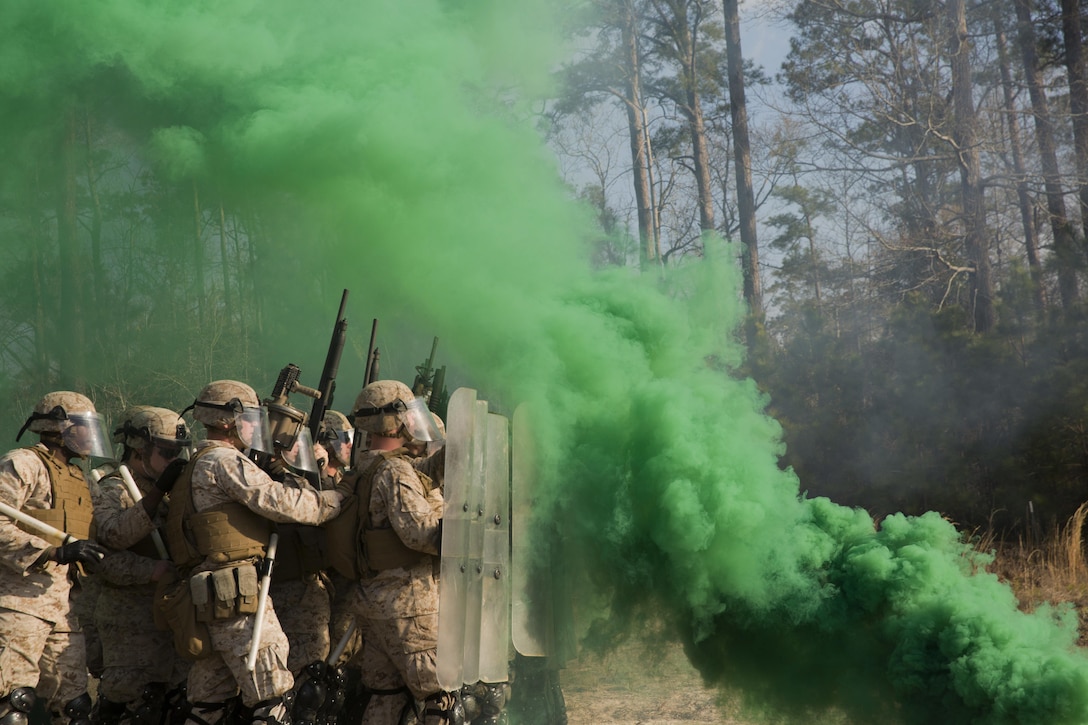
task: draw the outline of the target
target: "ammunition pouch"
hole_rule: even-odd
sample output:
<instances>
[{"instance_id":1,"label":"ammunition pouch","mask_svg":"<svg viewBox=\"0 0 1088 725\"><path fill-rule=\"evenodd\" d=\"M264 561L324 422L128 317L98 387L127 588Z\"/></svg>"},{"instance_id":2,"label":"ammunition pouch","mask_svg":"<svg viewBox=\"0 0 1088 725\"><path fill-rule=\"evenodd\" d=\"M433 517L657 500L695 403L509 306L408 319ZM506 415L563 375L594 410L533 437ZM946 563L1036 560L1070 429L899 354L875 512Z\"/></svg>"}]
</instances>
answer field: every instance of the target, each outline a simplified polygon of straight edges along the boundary
<instances>
[{"instance_id":1,"label":"ammunition pouch","mask_svg":"<svg viewBox=\"0 0 1088 725\"><path fill-rule=\"evenodd\" d=\"M212 651L210 635L205 621L198 621L196 608L193 600L190 580L182 579L165 584L161 582L155 594L154 609L156 623L172 631L174 647L179 656L189 661L195 661L210 655Z\"/></svg>"},{"instance_id":2,"label":"ammunition pouch","mask_svg":"<svg viewBox=\"0 0 1088 725\"><path fill-rule=\"evenodd\" d=\"M252 564L236 566L195 574L187 580L197 623L204 623L215 620L229 619L237 616L256 613L259 588L256 566Z\"/></svg>"}]
</instances>

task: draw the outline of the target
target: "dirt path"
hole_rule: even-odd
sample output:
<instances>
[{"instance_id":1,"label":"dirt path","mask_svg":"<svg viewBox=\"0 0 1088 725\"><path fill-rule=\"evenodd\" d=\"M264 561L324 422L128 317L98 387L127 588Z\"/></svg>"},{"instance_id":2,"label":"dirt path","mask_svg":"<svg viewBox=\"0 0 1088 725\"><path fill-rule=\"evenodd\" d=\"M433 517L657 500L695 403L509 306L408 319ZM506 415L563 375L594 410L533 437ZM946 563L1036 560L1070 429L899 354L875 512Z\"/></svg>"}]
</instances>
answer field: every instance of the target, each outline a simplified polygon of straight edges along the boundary
<instances>
[{"instance_id":1,"label":"dirt path","mask_svg":"<svg viewBox=\"0 0 1088 725\"><path fill-rule=\"evenodd\" d=\"M744 721L735 719L735 707L718 704L719 693L704 686L698 674L687 661L678 645L670 645L660 650L651 650L641 645L629 645L605 656L585 655L562 671L561 677L570 725L730 725L744 725Z\"/></svg>"}]
</instances>

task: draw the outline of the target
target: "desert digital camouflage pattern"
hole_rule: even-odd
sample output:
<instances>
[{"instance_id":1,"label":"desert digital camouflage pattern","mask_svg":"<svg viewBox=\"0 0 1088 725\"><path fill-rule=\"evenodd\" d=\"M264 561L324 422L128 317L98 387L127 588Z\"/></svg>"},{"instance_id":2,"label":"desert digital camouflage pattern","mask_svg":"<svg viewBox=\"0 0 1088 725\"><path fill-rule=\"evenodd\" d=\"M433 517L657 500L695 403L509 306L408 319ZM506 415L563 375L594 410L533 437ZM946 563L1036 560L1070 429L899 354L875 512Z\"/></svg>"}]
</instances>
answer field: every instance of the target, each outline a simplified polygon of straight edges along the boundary
<instances>
[{"instance_id":1,"label":"desert digital camouflage pattern","mask_svg":"<svg viewBox=\"0 0 1088 725\"><path fill-rule=\"evenodd\" d=\"M63 705L87 691L87 677L85 643L70 605L71 588L68 576L68 566L49 561L39 566L33 566L49 547L60 542L51 542L21 529L8 517L0 515L0 695L20 686L36 686L39 698L45 699L51 712L59 712ZM0 501L20 510L51 509L53 502L50 475L38 454L28 449L16 449L0 457ZM82 477L82 469L61 461L71 475ZM45 445L37 444L37 448L47 452Z\"/></svg>"},{"instance_id":2,"label":"desert digital camouflage pattern","mask_svg":"<svg viewBox=\"0 0 1088 725\"><path fill-rule=\"evenodd\" d=\"M50 542L38 536L19 529L11 519L0 515L0 607L33 615L50 622L65 621L69 612L69 593L68 566L49 562L42 567L31 570L33 564L47 548L61 542ZM52 508L52 489L49 474L38 455L26 449L16 449L0 457L0 500L20 510L47 509ZM71 472L83 475L78 467L67 464ZM37 449L47 450L43 444L36 444Z\"/></svg>"},{"instance_id":3,"label":"desert digital camouflage pattern","mask_svg":"<svg viewBox=\"0 0 1088 725\"><path fill-rule=\"evenodd\" d=\"M94 493L95 516L98 540L115 551L101 562L96 575L100 588L95 614L95 622L102 645L103 671L99 685L99 696L115 703L129 703L140 698L147 684L164 683L171 687L184 680L188 666L175 652L170 633L155 627L152 606L156 585L151 576L160 564L149 541L150 533L165 522L167 504L160 504L153 521L142 505L136 505L117 473L101 479ZM142 493L149 493L153 487L152 482L133 470L133 478Z\"/></svg>"},{"instance_id":4,"label":"desert digital camouflage pattern","mask_svg":"<svg viewBox=\"0 0 1088 725\"><path fill-rule=\"evenodd\" d=\"M255 616L245 615L207 622L214 654L193 663L188 679L188 699L193 702L222 702L240 691L243 703L250 708L263 700L281 696L293 686L293 678L287 667L289 646L270 597L269 605L264 614L264 622L254 672L247 672L245 662L252 638ZM338 514L341 496L338 492L289 487L276 482L228 442L208 439L198 444L199 457L193 465L191 498L196 512L201 512L232 501L241 503L254 512L272 521L319 525ZM221 566L205 560L192 573L213 570ZM205 712L200 715L207 720L218 719L219 712Z\"/></svg>"},{"instance_id":5,"label":"desert digital camouflage pattern","mask_svg":"<svg viewBox=\"0 0 1088 725\"><path fill-rule=\"evenodd\" d=\"M369 528L392 528L406 547L426 554L414 565L383 570L360 582L355 613L362 631L363 649L360 659L364 684L370 689L393 690L406 687L419 700L440 692L435 666L438 624L438 554L443 503L440 488L428 486L407 457L392 457L379 465L374 475L369 511L365 523ZM372 698L362 721L365 725L395 725L407 695ZM368 451L358 462L361 471L370 467L378 453Z\"/></svg>"},{"instance_id":6,"label":"desert digital camouflage pattern","mask_svg":"<svg viewBox=\"0 0 1088 725\"><path fill-rule=\"evenodd\" d=\"M268 594L278 607L279 623L289 642L288 668L296 678L303 668L316 661L326 659L330 650L330 597L325 578L319 574L305 574L302 578L284 581L273 580Z\"/></svg>"}]
</instances>

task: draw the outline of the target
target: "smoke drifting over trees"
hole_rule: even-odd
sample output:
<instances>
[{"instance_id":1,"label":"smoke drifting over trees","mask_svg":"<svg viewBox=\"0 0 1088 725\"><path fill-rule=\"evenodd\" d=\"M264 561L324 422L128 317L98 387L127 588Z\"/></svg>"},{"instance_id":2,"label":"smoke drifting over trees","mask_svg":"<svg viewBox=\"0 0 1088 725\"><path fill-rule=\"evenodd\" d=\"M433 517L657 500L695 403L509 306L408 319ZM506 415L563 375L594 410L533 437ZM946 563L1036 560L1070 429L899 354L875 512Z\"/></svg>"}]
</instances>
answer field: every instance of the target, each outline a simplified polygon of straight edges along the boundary
<instances>
[{"instance_id":1,"label":"smoke drifting over trees","mask_svg":"<svg viewBox=\"0 0 1088 725\"><path fill-rule=\"evenodd\" d=\"M561 534L574 556L545 562L573 574L590 644L634 632L646 611L662 618L709 681L743 686L752 707L797 721L833 706L864 722L1088 722L1088 661L1074 649L1076 627L1068 611L1019 613L1014 599L940 515L873 517L815 494L887 512L980 515L1030 494L1056 514L1073 501L1084 450L1081 297L1083 239L1064 246L1055 238L1039 135L1026 121L1026 68L1009 54L1010 102L997 69L994 6L801 2L790 8L797 30L782 80L794 105L772 134L752 128L753 204L779 254L775 268L739 264L744 250L727 242L746 220L736 204L729 91L723 8L712 2L609 3L597 21L602 53L580 68L586 87L551 87L552 73L568 56L553 27L555 2L337 2L170 6L138 0L57 5L15 0L0 15L5 73L0 80L1 381L11 432L42 391L69 386L89 391L107 412L135 402L182 407L209 378L238 377L260 384L288 360L316 374L339 291L352 289L351 332L336 408L355 395L369 318L424 342L382 371L403 377L437 334L453 363L495 402L532 404L543 485L534 519L542 559ZM645 182L628 232L614 176L602 165L598 187L575 194L554 174L555 159L531 123L542 106L566 142L583 110L608 97L619 102L622 148ZM1038 57L1052 122L1065 127L1055 31L1039 33ZM1078 188L1067 164L1069 135L1054 133L1061 189ZM1018 121L1024 171L1006 163L1004 135ZM1020 188L1032 212L1038 264L1028 254ZM767 318L747 316L760 287ZM771 79L749 66L744 81L757 86Z\"/></svg>"}]
</instances>

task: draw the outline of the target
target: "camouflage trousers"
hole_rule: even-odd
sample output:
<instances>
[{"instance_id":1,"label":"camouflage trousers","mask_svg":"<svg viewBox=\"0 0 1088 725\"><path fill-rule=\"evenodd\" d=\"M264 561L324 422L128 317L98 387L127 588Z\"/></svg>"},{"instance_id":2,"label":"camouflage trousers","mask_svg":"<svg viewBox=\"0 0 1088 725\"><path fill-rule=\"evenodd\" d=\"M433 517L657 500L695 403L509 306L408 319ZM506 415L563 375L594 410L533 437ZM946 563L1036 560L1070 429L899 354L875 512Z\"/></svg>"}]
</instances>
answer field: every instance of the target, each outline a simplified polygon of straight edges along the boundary
<instances>
[{"instance_id":1,"label":"camouflage trousers","mask_svg":"<svg viewBox=\"0 0 1088 725\"><path fill-rule=\"evenodd\" d=\"M16 688L26 686L35 688L38 698L46 703L56 723L67 722L67 718L61 715L64 705L87 691L88 679L84 638L76 625L74 616L69 614L65 620L55 624L25 613L0 608L0 694L6 695Z\"/></svg>"},{"instance_id":2,"label":"camouflage trousers","mask_svg":"<svg viewBox=\"0 0 1088 725\"><path fill-rule=\"evenodd\" d=\"M114 702L131 702L140 698L146 686L152 683L165 683L169 688L185 680L185 664L176 657L171 632L159 630L137 630L111 624L98 627L102 637L104 668L98 690L99 696Z\"/></svg>"},{"instance_id":3,"label":"camouflage trousers","mask_svg":"<svg viewBox=\"0 0 1088 725\"><path fill-rule=\"evenodd\" d=\"M321 575L311 574L295 580L272 582L268 596L276 603L280 626L289 641L287 667L296 678L305 666L319 660L323 660L328 656L330 648L330 598L326 582Z\"/></svg>"},{"instance_id":4,"label":"camouflage trousers","mask_svg":"<svg viewBox=\"0 0 1088 725\"><path fill-rule=\"evenodd\" d=\"M222 620L214 620L207 623L212 647L212 654L193 663L188 676L188 700L193 703L221 703L240 693L243 704L249 708L264 700L281 696L293 687L294 679L286 665L289 646L269 597L265 613L260 645L253 673L245 668L257 615L244 615ZM219 719L221 711L197 713L210 724Z\"/></svg>"},{"instance_id":5,"label":"camouflage trousers","mask_svg":"<svg viewBox=\"0 0 1088 725\"><path fill-rule=\"evenodd\" d=\"M332 570L329 574L332 587L331 614L329 626L331 646L337 647L355 621L355 616L352 610L353 597L357 596L358 587L355 582ZM360 630L356 628L335 665L358 668L362 645Z\"/></svg>"},{"instance_id":6,"label":"camouflage trousers","mask_svg":"<svg viewBox=\"0 0 1088 725\"><path fill-rule=\"evenodd\" d=\"M119 587L103 585L95 613L95 620L101 640L103 667L98 692L101 697L117 703L130 703L140 698L149 683L164 683L170 688L184 681L189 666L175 653L171 632L156 627L152 613L153 590L141 586Z\"/></svg>"},{"instance_id":7,"label":"camouflage trousers","mask_svg":"<svg viewBox=\"0 0 1088 725\"><path fill-rule=\"evenodd\" d=\"M414 700L422 701L441 692L436 673L436 658L438 613L402 618L360 620L363 640L361 663L363 684L370 691L384 692L401 691L394 694L374 694L363 716L362 725L397 725L404 707Z\"/></svg>"}]
</instances>

